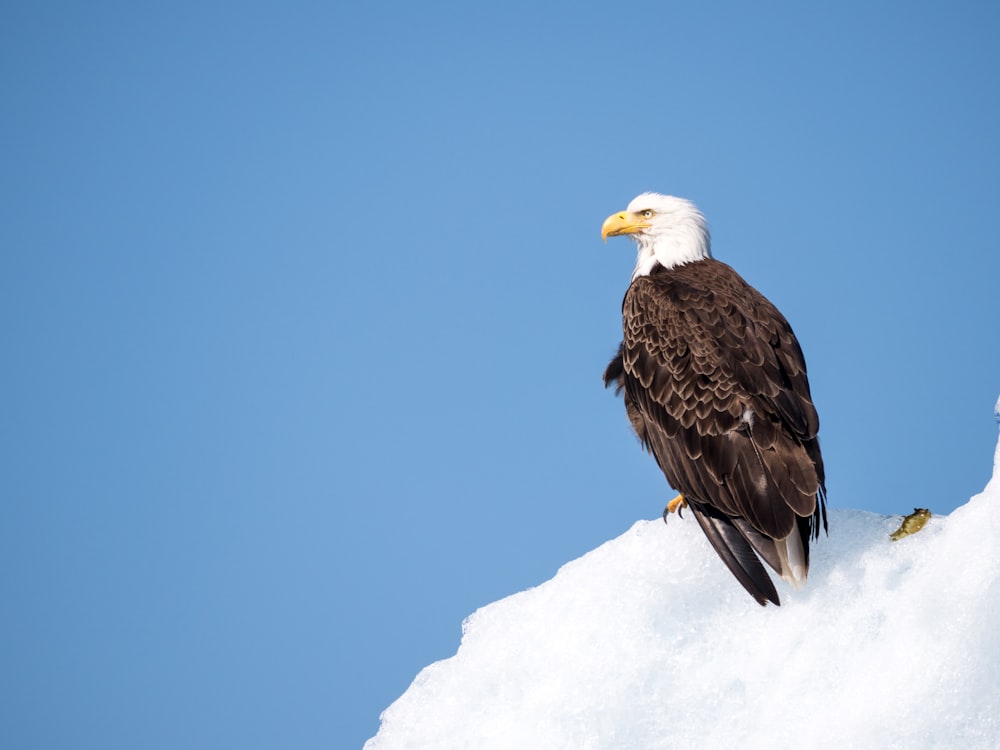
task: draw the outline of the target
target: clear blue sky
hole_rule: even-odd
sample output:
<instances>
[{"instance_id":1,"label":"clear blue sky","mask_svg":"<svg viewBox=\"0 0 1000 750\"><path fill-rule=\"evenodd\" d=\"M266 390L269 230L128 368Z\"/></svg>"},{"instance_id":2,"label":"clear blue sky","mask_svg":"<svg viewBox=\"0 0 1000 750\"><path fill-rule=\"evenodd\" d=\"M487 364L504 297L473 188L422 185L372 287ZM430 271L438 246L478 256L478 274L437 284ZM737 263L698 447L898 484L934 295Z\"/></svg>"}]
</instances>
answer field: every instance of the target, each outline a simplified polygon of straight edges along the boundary
<instances>
[{"instance_id":1,"label":"clear blue sky","mask_svg":"<svg viewBox=\"0 0 1000 750\"><path fill-rule=\"evenodd\" d=\"M921 505L946 514L986 484L996 438L991 410L1000 390L997 211L1000 204L1000 8L994 3L628 3L530 2L477 7L466 3L29 3L0 10L0 323L3 399L0 517L0 746L23 748L356 748L378 728L378 715L428 663L455 653L462 618L484 604L546 580L562 565L660 511L671 492L629 432L621 404L599 381L620 334L620 304L635 257L630 242L599 242L601 220L647 189L693 198L709 218L716 252L782 308L799 335L810 367L833 506L899 514Z\"/></svg>"}]
</instances>

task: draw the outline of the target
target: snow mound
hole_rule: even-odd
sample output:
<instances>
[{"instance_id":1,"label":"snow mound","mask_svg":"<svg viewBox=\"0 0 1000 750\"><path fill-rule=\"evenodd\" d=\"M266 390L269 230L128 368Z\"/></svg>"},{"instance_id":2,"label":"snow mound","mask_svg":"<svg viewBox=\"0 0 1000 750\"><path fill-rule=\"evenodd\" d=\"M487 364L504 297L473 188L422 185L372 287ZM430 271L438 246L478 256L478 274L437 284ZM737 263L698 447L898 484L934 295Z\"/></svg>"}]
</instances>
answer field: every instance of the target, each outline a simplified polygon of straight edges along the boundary
<instances>
[{"instance_id":1,"label":"snow mound","mask_svg":"<svg viewBox=\"0 0 1000 750\"><path fill-rule=\"evenodd\" d=\"M798 592L778 581L782 606L761 608L743 591L713 552L693 518L637 522L628 532L561 568L551 581L479 609L465 621L457 655L424 668L408 690L383 713L380 732L366 743L365 750L408 748L543 749L780 747L841 748L1000 748L1000 447L998 443L993 477L984 491L946 517L933 517L922 531L893 543L887 538L902 520L859 511L833 510L829 534L813 546L809 585ZM900 498L903 514L918 499Z\"/></svg>"}]
</instances>

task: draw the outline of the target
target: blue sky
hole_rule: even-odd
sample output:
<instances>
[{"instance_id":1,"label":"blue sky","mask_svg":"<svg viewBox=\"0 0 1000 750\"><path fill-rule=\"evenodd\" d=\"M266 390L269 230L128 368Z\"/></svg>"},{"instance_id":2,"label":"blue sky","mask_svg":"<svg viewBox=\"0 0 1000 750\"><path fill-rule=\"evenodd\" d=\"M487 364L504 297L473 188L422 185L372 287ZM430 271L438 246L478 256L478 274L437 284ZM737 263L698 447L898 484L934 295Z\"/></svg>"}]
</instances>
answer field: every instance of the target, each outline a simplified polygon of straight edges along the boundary
<instances>
[{"instance_id":1,"label":"blue sky","mask_svg":"<svg viewBox=\"0 0 1000 750\"><path fill-rule=\"evenodd\" d=\"M831 505L891 514L921 506L947 514L988 481L995 438L991 409L1000 390L995 216L1000 200L998 8L992 3L842 3L816 10L794 3L636 3L390 4L33 4L1 10L0 329L4 350L0 545L2 746L29 748L357 747L377 730L379 714L426 664L455 653L462 618L484 604L546 580L562 565L660 511L671 493L629 432L621 404L599 378L620 337L620 304L635 257L631 243L599 237L601 221L645 189L681 195L696 201L710 220L715 251L783 309L802 341L819 410Z\"/></svg>"}]
</instances>

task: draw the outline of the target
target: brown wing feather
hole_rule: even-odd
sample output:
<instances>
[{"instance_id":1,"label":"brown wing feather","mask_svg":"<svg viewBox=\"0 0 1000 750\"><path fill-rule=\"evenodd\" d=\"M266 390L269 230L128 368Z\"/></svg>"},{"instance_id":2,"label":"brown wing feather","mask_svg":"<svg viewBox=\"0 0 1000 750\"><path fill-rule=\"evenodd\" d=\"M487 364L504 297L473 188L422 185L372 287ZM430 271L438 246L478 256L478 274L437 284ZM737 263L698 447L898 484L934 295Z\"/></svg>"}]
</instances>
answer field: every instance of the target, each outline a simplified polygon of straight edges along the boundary
<instances>
[{"instance_id":1,"label":"brown wing feather","mask_svg":"<svg viewBox=\"0 0 1000 750\"><path fill-rule=\"evenodd\" d=\"M747 538L731 520L714 509L695 503L689 503L695 517L714 549L732 573L757 602L764 606L768 600L780 606L780 600L773 584L764 568L754 553L755 543L752 547ZM763 539L764 545L774 549L774 541ZM776 554L773 559L777 561Z\"/></svg>"},{"instance_id":2,"label":"brown wing feather","mask_svg":"<svg viewBox=\"0 0 1000 750\"><path fill-rule=\"evenodd\" d=\"M623 302L623 342L605 373L605 383L623 392L629 420L643 444L654 456L670 484L703 508L702 516L711 517L713 547L727 560L716 541L737 538L754 547L777 571L773 541L798 532L808 561L808 541L825 521L825 476L817 439L818 419L810 394L804 358L791 328L779 311L726 264L708 259L670 269L658 268L632 282ZM728 535L718 530L724 519L743 519ZM741 550L730 550L729 557L740 558Z\"/></svg>"}]
</instances>

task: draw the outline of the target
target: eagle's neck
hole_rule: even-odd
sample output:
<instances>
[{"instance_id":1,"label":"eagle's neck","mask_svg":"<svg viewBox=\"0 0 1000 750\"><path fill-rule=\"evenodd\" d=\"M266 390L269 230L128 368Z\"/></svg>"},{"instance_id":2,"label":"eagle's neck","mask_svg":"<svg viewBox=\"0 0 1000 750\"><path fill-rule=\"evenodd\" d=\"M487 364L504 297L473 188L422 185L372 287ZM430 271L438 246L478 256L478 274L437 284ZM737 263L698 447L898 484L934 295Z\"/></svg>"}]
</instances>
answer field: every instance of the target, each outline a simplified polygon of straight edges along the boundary
<instances>
[{"instance_id":1,"label":"eagle's neck","mask_svg":"<svg viewBox=\"0 0 1000 750\"><path fill-rule=\"evenodd\" d=\"M658 264L668 269L691 262L711 258L710 236L705 219L695 210L686 215L674 218L669 224L661 225L655 224L646 231L632 235L638 246L637 262L631 280L649 274Z\"/></svg>"}]
</instances>

